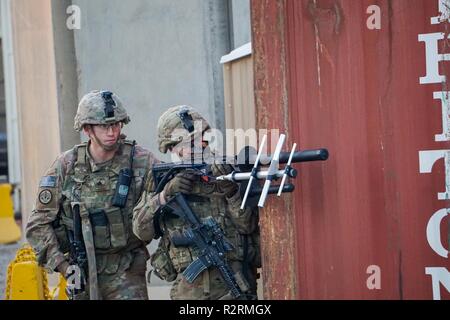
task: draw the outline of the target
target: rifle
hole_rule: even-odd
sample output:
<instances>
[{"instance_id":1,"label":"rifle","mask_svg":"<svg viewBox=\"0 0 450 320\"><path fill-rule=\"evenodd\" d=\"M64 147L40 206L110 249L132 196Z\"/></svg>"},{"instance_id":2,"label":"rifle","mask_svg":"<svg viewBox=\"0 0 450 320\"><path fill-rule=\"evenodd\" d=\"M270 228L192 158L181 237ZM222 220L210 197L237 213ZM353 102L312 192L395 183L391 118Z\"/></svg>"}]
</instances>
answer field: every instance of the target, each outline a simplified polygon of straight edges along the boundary
<instances>
[{"instance_id":1,"label":"rifle","mask_svg":"<svg viewBox=\"0 0 450 320\"><path fill-rule=\"evenodd\" d=\"M197 163L195 162L178 162L176 163L162 163L154 164L152 168L152 173L156 187L155 189L155 193L159 193L163 190L165 186L175 175L184 170L189 169L197 171L200 175L205 177L205 179L208 179L208 164L204 162Z\"/></svg>"},{"instance_id":2,"label":"rifle","mask_svg":"<svg viewBox=\"0 0 450 320\"><path fill-rule=\"evenodd\" d=\"M210 176L210 163L206 163L204 160L170 163L161 163L153 165L152 172L156 187L155 193L161 192L166 184L178 173L188 169L196 171L203 180L207 182L212 182L224 180L236 182L241 185L240 191L241 191L242 202L241 209L245 207L248 198L254 197L260 195L258 206L263 207L266 198L268 194L276 194L279 196L283 193L294 191L295 187L292 183L285 184L287 177L294 178L297 176L297 170L290 165L293 163L315 161L324 161L328 159L329 154L327 149L318 149L297 151L295 142L290 152L282 152L281 149L285 139L285 135L281 134L273 155L263 155L262 152L266 140L266 136L263 137L258 154L252 147L245 147L237 156L231 157L219 157L220 162L233 165L234 171L227 175L216 177ZM254 182L262 179L266 180L263 187L256 186ZM271 186L271 182L280 178L282 179L280 185ZM267 171L261 170L262 165L269 164L269 168ZM285 169L278 169L279 164L286 164ZM248 206L253 207L253 202Z\"/></svg>"},{"instance_id":3,"label":"rifle","mask_svg":"<svg viewBox=\"0 0 450 320\"><path fill-rule=\"evenodd\" d=\"M203 223L196 214L192 211L184 197L181 193L178 193L159 209L159 214L157 214L157 220L164 213L175 215L184 220L189 227L180 234L171 238L172 243L176 246L189 246L193 244L199 251L199 256L183 271L183 275L189 283L193 283L200 273L211 266L218 269L232 296L236 299L247 299L246 295L241 290L237 282L232 269L229 265L226 259L226 252L231 251L233 248L230 242L226 239L222 230L215 220L209 216Z\"/></svg>"},{"instance_id":4,"label":"rifle","mask_svg":"<svg viewBox=\"0 0 450 320\"><path fill-rule=\"evenodd\" d=\"M70 265L75 265L79 268L75 272L75 276L80 276L79 281L80 287L78 288L76 287L77 283L76 281L74 287L70 288L69 287L71 299L73 299L75 295L84 292L86 287L86 277L88 264L87 255L83 240L82 229L79 204L75 203L72 207L73 219L73 230L68 230L68 234L70 245Z\"/></svg>"}]
</instances>

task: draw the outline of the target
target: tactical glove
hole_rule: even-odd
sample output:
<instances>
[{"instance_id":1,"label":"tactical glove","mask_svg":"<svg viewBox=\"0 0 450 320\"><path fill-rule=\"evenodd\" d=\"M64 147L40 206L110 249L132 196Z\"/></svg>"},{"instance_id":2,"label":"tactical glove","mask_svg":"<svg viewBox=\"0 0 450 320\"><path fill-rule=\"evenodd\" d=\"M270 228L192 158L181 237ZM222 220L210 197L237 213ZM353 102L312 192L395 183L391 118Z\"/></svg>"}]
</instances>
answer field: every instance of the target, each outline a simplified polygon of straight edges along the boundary
<instances>
[{"instance_id":1,"label":"tactical glove","mask_svg":"<svg viewBox=\"0 0 450 320\"><path fill-rule=\"evenodd\" d=\"M233 167L230 165L229 164L213 163L211 166L212 175L215 176L227 175L228 174L234 171Z\"/></svg>"},{"instance_id":2,"label":"tactical glove","mask_svg":"<svg viewBox=\"0 0 450 320\"><path fill-rule=\"evenodd\" d=\"M238 185L236 183L229 181L219 181L218 180L217 185L218 192L225 194L228 198L232 196L236 193L238 189ZM227 175L228 174L234 171L234 169L231 165L227 164L215 163L211 165L211 169L213 176Z\"/></svg>"},{"instance_id":3,"label":"tactical glove","mask_svg":"<svg viewBox=\"0 0 450 320\"><path fill-rule=\"evenodd\" d=\"M179 173L171 180L166 185L163 191L166 198L169 198L173 196L177 193L189 194L192 192L193 186L194 181L198 179L198 176L194 172L187 170Z\"/></svg>"}]
</instances>

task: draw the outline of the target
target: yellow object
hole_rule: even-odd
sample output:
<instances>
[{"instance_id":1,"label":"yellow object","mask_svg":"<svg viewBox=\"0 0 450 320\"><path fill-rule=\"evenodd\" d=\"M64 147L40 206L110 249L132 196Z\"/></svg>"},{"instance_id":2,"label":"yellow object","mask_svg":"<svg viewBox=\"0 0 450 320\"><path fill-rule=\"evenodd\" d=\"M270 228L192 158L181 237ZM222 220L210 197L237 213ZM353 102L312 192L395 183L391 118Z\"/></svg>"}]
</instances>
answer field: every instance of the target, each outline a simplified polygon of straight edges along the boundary
<instances>
[{"instance_id":1,"label":"yellow object","mask_svg":"<svg viewBox=\"0 0 450 320\"><path fill-rule=\"evenodd\" d=\"M14 260L8 265L7 278L5 297L6 300L49 300L50 296L48 288L47 275L45 270L38 266L35 255L31 247L26 243L21 249L19 249Z\"/></svg>"},{"instance_id":2,"label":"yellow object","mask_svg":"<svg viewBox=\"0 0 450 320\"><path fill-rule=\"evenodd\" d=\"M67 284L65 278L60 274L58 286L57 286L51 290L51 300L69 300L69 299L66 292L66 288Z\"/></svg>"},{"instance_id":3,"label":"yellow object","mask_svg":"<svg viewBox=\"0 0 450 320\"><path fill-rule=\"evenodd\" d=\"M19 226L15 223L14 216L13 205L11 197L11 193L12 187L10 184L0 184L0 244L13 243L19 241L21 237L21 232Z\"/></svg>"}]
</instances>

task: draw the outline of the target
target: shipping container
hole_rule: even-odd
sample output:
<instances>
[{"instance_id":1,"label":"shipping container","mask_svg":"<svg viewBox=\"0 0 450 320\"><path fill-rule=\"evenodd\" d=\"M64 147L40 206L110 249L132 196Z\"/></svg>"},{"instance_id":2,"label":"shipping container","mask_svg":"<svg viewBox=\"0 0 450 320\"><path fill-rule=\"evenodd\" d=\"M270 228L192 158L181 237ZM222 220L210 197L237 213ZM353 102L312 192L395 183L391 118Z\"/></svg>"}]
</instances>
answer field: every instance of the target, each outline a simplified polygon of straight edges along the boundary
<instances>
[{"instance_id":1,"label":"shipping container","mask_svg":"<svg viewBox=\"0 0 450 320\"><path fill-rule=\"evenodd\" d=\"M289 143L297 142L300 149L327 148L330 154L328 161L294 164L300 173L295 182L296 190L282 201L273 197L261 212L264 296L273 299L450 299L450 266L448 254L450 175L450 104L448 98L447 77L450 68L449 11L444 0L362 0L251 0L255 103L258 128L278 129L287 134Z\"/></svg>"}]
</instances>

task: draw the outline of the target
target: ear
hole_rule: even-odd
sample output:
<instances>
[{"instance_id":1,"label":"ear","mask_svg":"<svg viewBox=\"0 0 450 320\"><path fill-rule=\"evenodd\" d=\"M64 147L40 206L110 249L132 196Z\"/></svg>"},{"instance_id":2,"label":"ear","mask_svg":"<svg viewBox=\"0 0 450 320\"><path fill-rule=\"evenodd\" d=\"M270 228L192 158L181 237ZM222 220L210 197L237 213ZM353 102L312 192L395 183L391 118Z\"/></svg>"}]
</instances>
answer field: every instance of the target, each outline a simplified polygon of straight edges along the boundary
<instances>
[{"instance_id":1,"label":"ear","mask_svg":"<svg viewBox=\"0 0 450 320\"><path fill-rule=\"evenodd\" d=\"M89 125L85 125L84 124L83 129L84 134L90 138L90 136L92 132L92 127Z\"/></svg>"}]
</instances>

